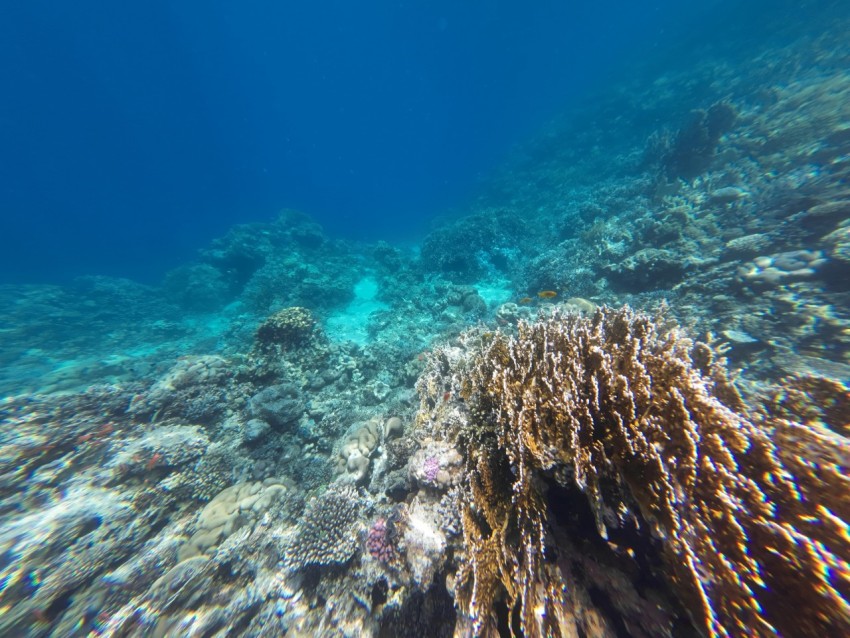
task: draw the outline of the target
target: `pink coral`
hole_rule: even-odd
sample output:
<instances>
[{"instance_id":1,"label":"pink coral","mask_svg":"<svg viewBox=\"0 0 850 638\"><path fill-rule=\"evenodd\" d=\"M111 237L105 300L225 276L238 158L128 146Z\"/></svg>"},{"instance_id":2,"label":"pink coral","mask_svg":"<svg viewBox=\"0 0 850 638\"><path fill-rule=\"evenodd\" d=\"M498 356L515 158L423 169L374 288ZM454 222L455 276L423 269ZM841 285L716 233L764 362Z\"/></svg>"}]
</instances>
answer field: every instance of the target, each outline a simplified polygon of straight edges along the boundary
<instances>
[{"instance_id":1,"label":"pink coral","mask_svg":"<svg viewBox=\"0 0 850 638\"><path fill-rule=\"evenodd\" d=\"M441 468L439 460L435 456L430 456L425 459L423 466L423 472L425 477L428 481L433 483L436 479Z\"/></svg>"},{"instance_id":2,"label":"pink coral","mask_svg":"<svg viewBox=\"0 0 850 638\"><path fill-rule=\"evenodd\" d=\"M372 557L383 563L388 563L394 559L395 555L395 550L390 537L390 531L384 518L378 518L372 525L367 535L366 544L367 549Z\"/></svg>"}]
</instances>

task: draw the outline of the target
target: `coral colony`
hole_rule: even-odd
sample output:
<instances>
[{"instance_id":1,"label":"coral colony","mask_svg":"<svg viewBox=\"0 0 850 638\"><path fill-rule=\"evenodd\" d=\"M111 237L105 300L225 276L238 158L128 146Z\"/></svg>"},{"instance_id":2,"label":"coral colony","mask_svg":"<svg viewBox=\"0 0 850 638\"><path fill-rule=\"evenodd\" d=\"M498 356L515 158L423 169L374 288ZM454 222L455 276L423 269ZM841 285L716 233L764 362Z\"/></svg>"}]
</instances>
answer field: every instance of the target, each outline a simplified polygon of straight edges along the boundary
<instances>
[{"instance_id":1,"label":"coral colony","mask_svg":"<svg viewBox=\"0 0 850 638\"><path fill-rule=\"evenodd\" d=\"M663 72L641 69L581 104L525 144L463 212L435 226L416 252L384 242L370 245L330 238L306 215L284 210L276 221L236 226L155 287L104 277L81 278L68 287L0 287L0 384L6 397L0 404L0 635L39 638L81 636L432 636L793 638L850 636L850 74L847 67L848 19L824 18L817 35L776 19L783 37L702 50L698 62Z\"/></svg>"}]
</instances>

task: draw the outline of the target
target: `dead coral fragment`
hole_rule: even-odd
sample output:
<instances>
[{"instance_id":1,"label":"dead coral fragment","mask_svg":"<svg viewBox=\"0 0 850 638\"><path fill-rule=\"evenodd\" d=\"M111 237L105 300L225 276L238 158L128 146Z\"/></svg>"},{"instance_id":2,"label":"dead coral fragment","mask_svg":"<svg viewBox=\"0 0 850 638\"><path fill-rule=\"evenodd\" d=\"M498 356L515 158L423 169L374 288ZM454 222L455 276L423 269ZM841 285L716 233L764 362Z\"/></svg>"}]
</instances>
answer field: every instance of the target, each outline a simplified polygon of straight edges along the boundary
<instances>
[{"instance_id":1,"label":"dead coral fragment","mask_svg":"<svg viewBox=\"0 0 850 638\"><path fill-rule=\"evenodd\" d=\"M458 577L458 603L474 622L476 634L494 629L494 605L503 596L525 635L564 635L562 582L544 560L546 508L539 477L553 476L564 485L576 485L587 495L601 535L616 521L608 512L636 511L662 542L667 579L696 624L708 636L771 635L796 636L850 634L850 466L850 449L845 438L826 428L776 417L758 424L742 416L746 408L708 345L688 340L679 330L627 309L601 309L590 318L559 314L533 324L521 323L517 338L498 334L486 339L472 362L462 366L464 396L471 405L479 430L467 454L469 493L462 516L467 555Z\"/></svg>"}]
</instances>

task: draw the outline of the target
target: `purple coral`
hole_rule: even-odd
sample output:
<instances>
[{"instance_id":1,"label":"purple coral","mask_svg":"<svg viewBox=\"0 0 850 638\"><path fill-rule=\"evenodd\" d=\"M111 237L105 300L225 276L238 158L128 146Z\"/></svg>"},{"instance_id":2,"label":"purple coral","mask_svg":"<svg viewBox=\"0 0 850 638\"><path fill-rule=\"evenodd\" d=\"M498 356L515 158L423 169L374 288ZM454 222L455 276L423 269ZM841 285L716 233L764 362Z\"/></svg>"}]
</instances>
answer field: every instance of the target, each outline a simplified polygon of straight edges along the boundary
<instances>
[{"instance_id":1,"label":"purple coral","mask_svg":"<svg viewBox=\"0 0 850 638\"><path fill-rule=\"evenodd\" d=\"M388 563L394 559L395 555L395 550L390 537L390 531L384 518L377 518L369 530L366 541L366 546L370 555L377 560L383 563Z\"/></svg>"},{"instance_id":2,"label":"purple coral","mask_svg":"<svg viewBox=\"0 0 850 638\"><path fill-rule=\"evenodd\" d=\"M430 482L435 482L441 468L438 458L434 456L428 456L423 463L423 473L426 479Z\"/></svg>"}]
</instances>

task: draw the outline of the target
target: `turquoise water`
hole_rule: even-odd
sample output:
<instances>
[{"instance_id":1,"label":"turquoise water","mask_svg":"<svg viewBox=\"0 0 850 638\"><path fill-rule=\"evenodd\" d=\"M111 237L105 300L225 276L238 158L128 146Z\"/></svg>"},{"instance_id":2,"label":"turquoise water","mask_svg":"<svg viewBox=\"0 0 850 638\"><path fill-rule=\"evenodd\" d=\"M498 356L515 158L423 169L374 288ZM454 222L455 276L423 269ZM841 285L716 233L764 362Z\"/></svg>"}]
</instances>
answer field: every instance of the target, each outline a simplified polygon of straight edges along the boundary
<instances>
[{"instance_id":1,"label":"turquoise water","mask_svg":"<svg viewBox=\"0 0 850 638\"><path fill-rule=\"evenodd\" d=\"M606 4L582 8L545 2L532 9L406 2L357 8L331 1L296 9L275 4L124 8L87 4L49 11L16 4L1 10L10 95L0 115L4 135L0 322L0 635L17 636L833 636L850 630L850 504L847 500L850 412L850 7L823 3Z\"/></svg>"}]
</instances>

